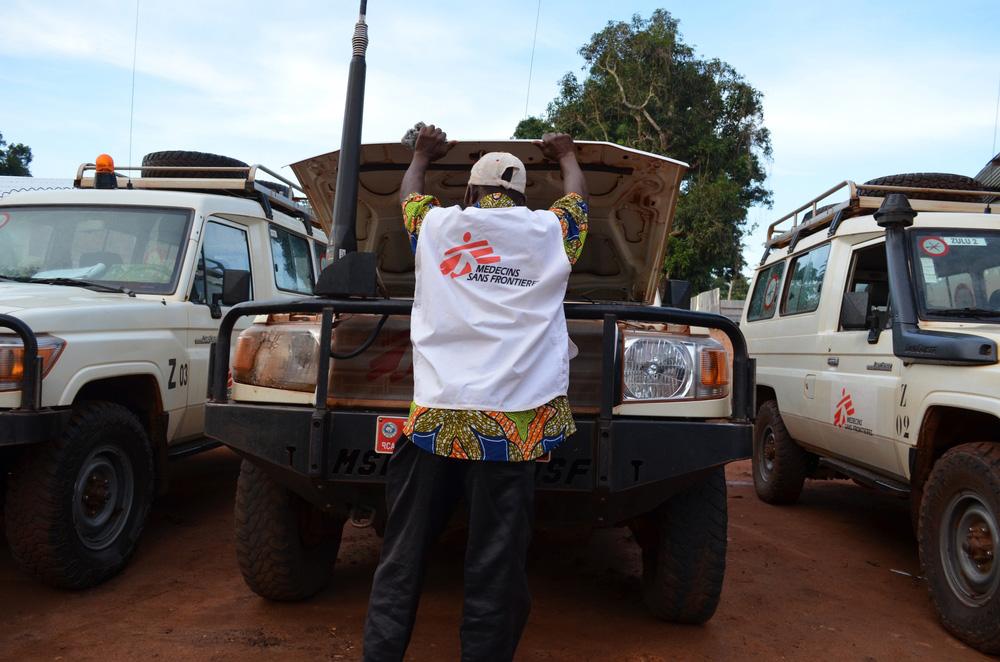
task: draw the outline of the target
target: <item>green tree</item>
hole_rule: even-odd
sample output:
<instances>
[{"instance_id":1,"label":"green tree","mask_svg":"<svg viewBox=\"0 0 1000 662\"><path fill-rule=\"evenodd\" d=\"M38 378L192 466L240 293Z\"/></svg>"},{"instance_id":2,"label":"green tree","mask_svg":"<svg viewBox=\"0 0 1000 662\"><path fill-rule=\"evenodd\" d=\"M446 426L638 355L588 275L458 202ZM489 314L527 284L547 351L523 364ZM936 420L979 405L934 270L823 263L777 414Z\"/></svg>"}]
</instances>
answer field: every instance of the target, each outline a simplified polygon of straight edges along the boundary
<instances>
[{"instance_id":1,"label":"green tree","mask_svg":"<svg viewBox=\"0 0 1000 662\"><path fill-rule=\"evenodd\" d=\"M747 228L747 209L754 204L771 205L771 193L765 186L764 162L771 157L770 133L763 125L762 96L732 66L718 59L704 59L682 40L678 20L661 8L645 19L636 14L629 22L611 22L580 49L588 75L581 81L571 72L561 78L559 95L549 104L545 116L524 119L515 130L515 138L538 138L543 131L553 128L583 139L608 141L686 161L692 166L683 181L664 267L665 275L691 280L695 292L736 279L743 268L742 243Z\"/></svg>"},{"instance_id":2,"label":"green tree","mask_svg":"<svg viewBox=\"0 0 1000 662\"><path fill-rule=\"evenodd\" d=\"M29 146L19 143L15 143L8 146L4 140L2 134L0 134L0 175L25 176L31 176L29 166L33 158L31 150Z\"/></svg>"}]
</instances>

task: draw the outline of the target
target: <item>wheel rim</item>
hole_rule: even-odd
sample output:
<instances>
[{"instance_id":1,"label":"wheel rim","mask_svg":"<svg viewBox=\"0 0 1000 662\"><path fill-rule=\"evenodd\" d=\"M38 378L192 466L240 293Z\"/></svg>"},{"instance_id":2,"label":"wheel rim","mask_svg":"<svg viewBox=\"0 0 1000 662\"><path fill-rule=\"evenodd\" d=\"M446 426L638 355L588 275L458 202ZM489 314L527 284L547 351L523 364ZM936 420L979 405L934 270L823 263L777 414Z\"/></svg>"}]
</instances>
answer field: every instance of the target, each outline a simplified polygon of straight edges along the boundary
<instances>
[{"instance_id":1,"label":"wheel rim","mask_svg":"<svg viewBox=\"0 0 1000 662\"><path fill-rule=\"evenodd\" d=\"M971 491L964 491L952 498L944 512L939 544L939 550L946 577L952 592L967 606L978 607L988 603L995 594L1000 583L1000 567L995 558L1000 534L995 513L979 495Z\"/></svg>"},{"instance_id":2,"label":"wheel rim","mask_svg":"<svg viewBox=\"0 0 1000 662\"><path fill-rule=\"evenodd\" d=\"M88 549L95 550L105 549L112 544L124 528L132 509L134 490L134 480L131 464L120 448L112 446L101 446L90 453L84 462L75 482L73 498L73 516L75 529L80 540Z\"/></svg>"},{"instance_id":3,"label":"wheel rim","mask_svg":"<svg viewBox=\"0 0 1000 662\"><path fill-rule=\"evenodd\" d=\"M760 477L764 482L768 482L773 472L776 452L776 443L773 429L769 426L764 431L762 439L759 462L758 463Z\"/></svg>"}]
</instances>

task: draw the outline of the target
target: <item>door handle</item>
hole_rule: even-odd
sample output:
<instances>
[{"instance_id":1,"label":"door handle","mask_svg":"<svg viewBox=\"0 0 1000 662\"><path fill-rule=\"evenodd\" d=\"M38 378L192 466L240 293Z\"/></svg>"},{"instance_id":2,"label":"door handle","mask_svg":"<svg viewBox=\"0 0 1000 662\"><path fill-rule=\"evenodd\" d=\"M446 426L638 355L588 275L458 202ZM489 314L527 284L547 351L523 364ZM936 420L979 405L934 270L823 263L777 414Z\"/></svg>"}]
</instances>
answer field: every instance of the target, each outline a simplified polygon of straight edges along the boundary
<instances>
[{"instance_id":1,"label":"door handle","mask_svg":"<svg viewBox=\"0 0 1000 662\"><path fill-rule=\"evenodd\" d=\"M837 357L828 357L827 360L827 364L832 367L836 367L839 366L839 358Z\"/></svg>"}]
</instances>

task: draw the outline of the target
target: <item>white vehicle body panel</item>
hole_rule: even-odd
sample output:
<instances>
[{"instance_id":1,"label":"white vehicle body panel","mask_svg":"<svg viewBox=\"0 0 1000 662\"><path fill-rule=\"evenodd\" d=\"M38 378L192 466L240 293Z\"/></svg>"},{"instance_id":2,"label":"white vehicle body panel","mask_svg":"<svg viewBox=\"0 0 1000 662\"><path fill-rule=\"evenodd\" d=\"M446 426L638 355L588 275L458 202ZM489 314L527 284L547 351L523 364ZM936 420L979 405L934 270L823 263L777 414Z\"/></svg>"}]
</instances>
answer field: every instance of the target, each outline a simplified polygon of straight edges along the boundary
<instances>
[{"instance_id":1,"label":"white vehicle body panel","mask_svg":"<svg viewBox=\"0 0 1000 662\"><path fill-rule=\"evenodd\" d=\"M840 331L839 324L842 297L849 279L853 253L859 249L884 244L884 235L870 214L844 220L832 240L824 230L803 239L790 254L786 248L775 249L757 271L751 285L751 294L761 273L771 265L805 253L828 242L831 247L817 311L787 316L779 308L770 320L748 321L749 304L741 326L757 364L757 386L773 389L783 419L792 437L806 447L906 481L911 477L912 450L917 446L922 422L933 407L940 406L987 413L1000 419L1000 365L970 366L907 364L893 354L891 329L883 330L876 344L868 344L868 331ZM925 227L963 229L1000 227L995 215L925 211L916 216L914 228ZM920 321L921 328L974 334L1000 343L1000 324ZM836 424L838 404L850 394L854 412L845 424ZM788 260L780 285L784 294L792 261Z\"/></svg>"}]
</instances>

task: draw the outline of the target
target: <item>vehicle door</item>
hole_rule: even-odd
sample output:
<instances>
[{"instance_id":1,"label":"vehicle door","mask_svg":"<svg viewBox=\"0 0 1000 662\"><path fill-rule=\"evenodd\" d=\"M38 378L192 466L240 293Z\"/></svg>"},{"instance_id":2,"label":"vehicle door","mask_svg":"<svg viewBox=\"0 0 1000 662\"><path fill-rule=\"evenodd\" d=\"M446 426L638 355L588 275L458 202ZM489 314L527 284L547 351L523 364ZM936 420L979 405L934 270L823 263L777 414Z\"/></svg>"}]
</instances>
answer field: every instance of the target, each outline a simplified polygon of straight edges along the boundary
<instances>
[{"instance_id":1,"label":"vehicle door","mask_svg":"<svg viewBox=\"0 0 1000 662\"><path fill-rule=\"evenodd\" d=\"M900 387L901 361L893 354L890 314L889 284L884 238L855 245L850 256L850 266L844 292L867 295L865 328L845 328L844 307L850 305L842 295L840 306L830 305L839 312L831 331L823 334L823 342L829 346L828 367L823 375L825 395L817 398L817 409L822 415L827 448L833 454L884 473L903 476L895 442L908 443L910 422L904 413L897 413L900 397L906 398Z\"/></svg>"},{"instance_id":2,"label":"vehicle door","mask_svg":"<svg viewBox=\"0 0 1000 662\"><path fill-rule=\"evenodd\" d=\"M202 434L204 427L204 407L206 399L210 348L215 339L222 317L231 307L222 303L223 273L228 269L247 271L251 273L251 299L254 291L253 283L260 276L254 273L248 227L236 222L210 216L205 223L197 257L196 269L189 297L188 357L185 363L179 364L173 378L176 387L187 388L188 408L182 427L182 436L188 438ZM233 334L234 345L240 329L246 328L253 321L249 316L239 319Z\"/></svg>"},{"instance_id":3,"label":"vehicle door","mask_svg":"<svg viewBox=\"0 0 1000 662\"><path fill-rule=\"evenodd\" d=\"M829 242L794 255L789 261L780 303L780 338L774 359L780 367L779 408L790 434L805 446L822 446L822 424L817 407L817 379L826 367L826 347L820 340L822 302L829 297L823 297L831 246Z\"/></svg>"}]
</instances>

